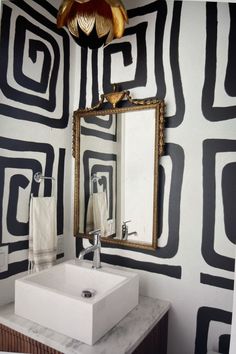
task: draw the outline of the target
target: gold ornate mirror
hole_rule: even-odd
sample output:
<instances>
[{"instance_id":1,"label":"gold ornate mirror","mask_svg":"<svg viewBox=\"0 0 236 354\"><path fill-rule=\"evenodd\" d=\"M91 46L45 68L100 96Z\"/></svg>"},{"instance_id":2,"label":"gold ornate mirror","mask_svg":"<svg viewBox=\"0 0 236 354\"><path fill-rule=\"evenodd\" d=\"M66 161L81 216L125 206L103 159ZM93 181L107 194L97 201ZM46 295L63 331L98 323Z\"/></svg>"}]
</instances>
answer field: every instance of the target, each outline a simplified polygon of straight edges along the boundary
<instances>
[{"instance_id":1,"label":"gold ornate mirror","mask_svg":"<svg viewBox=\"0 0 236 354\"><path fill-rule=\"evenodd\" d=\"M89 232L94 229L101 229L102 242L121 244L138 248L157 249L157 229L158 207L157 203L158 187L158 171L159 159L163 151L164 139L164 101L152 99L142 100L133 100L128 91L115 92L101 95L101 100L95 107L74 111L73 140L73 155L75 159L74 222L74 236L89 238Z\"/></svg>"}]
</instances>

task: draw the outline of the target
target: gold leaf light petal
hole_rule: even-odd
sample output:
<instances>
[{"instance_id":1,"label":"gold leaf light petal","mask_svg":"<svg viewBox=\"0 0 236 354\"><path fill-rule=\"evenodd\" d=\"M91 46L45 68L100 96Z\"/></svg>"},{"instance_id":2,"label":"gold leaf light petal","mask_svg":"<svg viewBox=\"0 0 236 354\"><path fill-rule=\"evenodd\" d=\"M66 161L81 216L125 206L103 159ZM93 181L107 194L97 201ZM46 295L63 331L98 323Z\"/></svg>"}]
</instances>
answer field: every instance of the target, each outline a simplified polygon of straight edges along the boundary
<instances>
[{"instance_id":1,"label":"gold leaf light petal","mask_svg":"<svg viewBox=\"0 0 236 354\"><path fill-rule=\"evenodd\" d=\"M77 15L77 21L79 26L84 33L88 36L89 36L93 29L95 22L95 15L94 13L90 14L86 13L80 13L78 17Z\"/></svg>"},{"instance_id":2,"label":"gold leaf light petal","mask_svg":"<svg viewBox=\"0 0 236 354\"><path fill-rule=\"evenodd\" d=\"M106 35L112 29L113 25L111 19L107 18L104 17L97 14L96 15L96 31L99 38L100 38Z\"/></svg>"},{"instance_id":3,"label":"gold leaf light petal","mask_svg":"<svg viewBox=\"0 0 236 354\"><path fill-rule=\"evenodd\" d=\"M127 12L124 6L122 1L120 0L105 0L107 4L108 4L112 7L119 7L123 15L125 22L128 23L128 17Z\"/></svg>"},{"instance_id":4,"label":"gold leaf light petal","mask_svg":"<svg viewBox=\"0 0 236 354\"><path fill-rule=\"evenodd\" d=\"M128 23L128 17L126 9L122 6L120 6L120 9L122 13L126 23Z\"/></svg>"},{"instance_id":5,"label":"gold leaf light petal","mask_svg":"<svg viewBox=\"0 0 236 354\"><path fill-rule=\"evenodd\" d=\"M57 21L57 27L60 28L64 26L67 22L67 19L70 12L72 6L74 2L74 0L64 0L61 5L58 12Z\"/></svg>"},{"instance_id":6,"label":"gold leaf light petal","mask_svg":"<svg viewBox=\"0 0 236 354\"><path fill-rule=\"evenodd\" d=\"M78 24L78 15L77 15L72 18L73 19L68 20L67 25L68 28L71 34L77 37L79 37Z\"/></svg>"},{"instance_id":7,"label":"gold leaf light petal","mask_svg":"<svg viewBox=\"0 0 236 354\"><path fill-rule=\"evenodd\" d=\"M124 32L125 24L125 20L123 16L122 12L119 7L111 7L112 14L113 18L113 23L114 37L119 38L121 38Z\"/></svg>"}]
</instances>

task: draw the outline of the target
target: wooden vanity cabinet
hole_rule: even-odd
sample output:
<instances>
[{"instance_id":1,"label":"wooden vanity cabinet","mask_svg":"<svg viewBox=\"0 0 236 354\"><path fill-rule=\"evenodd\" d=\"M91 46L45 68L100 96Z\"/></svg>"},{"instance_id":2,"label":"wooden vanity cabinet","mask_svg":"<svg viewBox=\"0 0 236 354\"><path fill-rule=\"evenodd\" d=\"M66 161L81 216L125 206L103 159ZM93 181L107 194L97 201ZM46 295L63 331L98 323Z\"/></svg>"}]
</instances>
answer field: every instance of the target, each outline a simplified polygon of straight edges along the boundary
<instances>
[{"instance_id":1,"label":"wooden vanity cabinet","mask_svg":"<svg viewBox=\"0 0 236 354\"><path fill-rule=\"evenodd\" d=\"M0 324L0 351L11 352L25 353L36 354L62 354L62 353L26 336L16 331L11 329L4 325ZM162 318L147 335L143 340L137 347L133 352L133 354L167 354L167 344L168 322L168 311Z\"/></svg>"},{"instance_id":2,"label":"wooden vanity cabinet","mask_svg":"<svg viewBox=\"0 0 236 354\"><path fill-rule=\"evenodd\" d=\"M168 311L163 317L154 327L133 352L132 354L166 354L167 352L168 326Z\"/></svg>"},{"instance_id":3,"label":"wooden vanity cabinet","mask_svg":"<svg viewBox=\"0 0 236 354\"><path fill-rule=\"evenodd\" d=\"M61 353L49 347L18 332L7 327L7 326L0 324L0 351L20 353L41 354L61 354Z\"/></svg>"}]
</instances>

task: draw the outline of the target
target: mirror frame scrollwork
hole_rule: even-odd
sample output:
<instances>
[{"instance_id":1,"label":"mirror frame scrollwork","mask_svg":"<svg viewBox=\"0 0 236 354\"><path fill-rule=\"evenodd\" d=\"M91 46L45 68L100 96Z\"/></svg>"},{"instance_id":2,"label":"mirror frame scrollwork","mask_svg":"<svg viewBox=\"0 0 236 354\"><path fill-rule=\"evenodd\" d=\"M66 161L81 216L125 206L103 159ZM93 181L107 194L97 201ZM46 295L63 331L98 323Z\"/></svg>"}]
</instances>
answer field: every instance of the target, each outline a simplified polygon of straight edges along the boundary
<instances>
[{"instance_id":1,"label":"mirror frame scrollwork","mask_svg":"<svg viewBox=\"0 0 236 354\"><path fill-rule=\"evenodd\" d=\"M102 242L119 245L123 245L128 247L153 250L157 248L157 239L158 235L157 220L157 214L158 208L157 204L158 184L158 172L159 158L163 155L164 145L164 115L165 105L164 100L152 99L133 99L130 95L130 91L121 91L117 92L114 86L114 91L110 93L101 95L99 103L90 108L79 109L75 111L73 116L72 149L72 154L75 159L74 212L74 236L91 239L91 235L79 233L79 226L80 178L80 136L81 118L92 116L105 116L105 115L151 109L155 109L155 150L154 155L155 159L154 164L154 185L153 208L153 228L152 243L136 242L125 240L120 240L111 238L103 237Z\"/></svg>"}]
</instances>

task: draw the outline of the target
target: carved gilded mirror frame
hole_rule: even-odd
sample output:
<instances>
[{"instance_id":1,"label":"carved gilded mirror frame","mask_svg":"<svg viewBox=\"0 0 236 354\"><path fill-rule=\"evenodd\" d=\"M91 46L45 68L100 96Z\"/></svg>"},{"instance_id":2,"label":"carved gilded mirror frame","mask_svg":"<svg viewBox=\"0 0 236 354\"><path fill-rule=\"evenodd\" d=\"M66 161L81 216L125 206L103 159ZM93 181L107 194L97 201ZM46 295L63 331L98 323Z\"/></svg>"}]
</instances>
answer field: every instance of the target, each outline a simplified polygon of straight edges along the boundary
<instances>
[{"instance_id":1,"label":"carved gilded mirror frame","mask_svg":"<svg viewBox=\"0 0 236 354\"><path fill-rule=\"evenodd\" d=\"M153 207L153 220L152 243L138 242L102 237L102 242L126 246L128 247L153 250L157 248L157 240L158 234L157 223L158 225L157 215L158 173L159 158L162 156L164 147L164 113L165 105L163 100L151 99L132 99L130 95L129 91L116 92L114 89L114 92L107 94L103 94L98 104L90 108L80 109L74 111L73 128L72 154L75 159L74 201L74 236L83 238L92 239L88 234L83 234L79 232L80 191L80 137L81 119L84 118L94 116L103 116L113 114L143 110L147 110L151 109L155 110L155 131L154 166L154 184Z\"/></svg>"}]
</instances>

